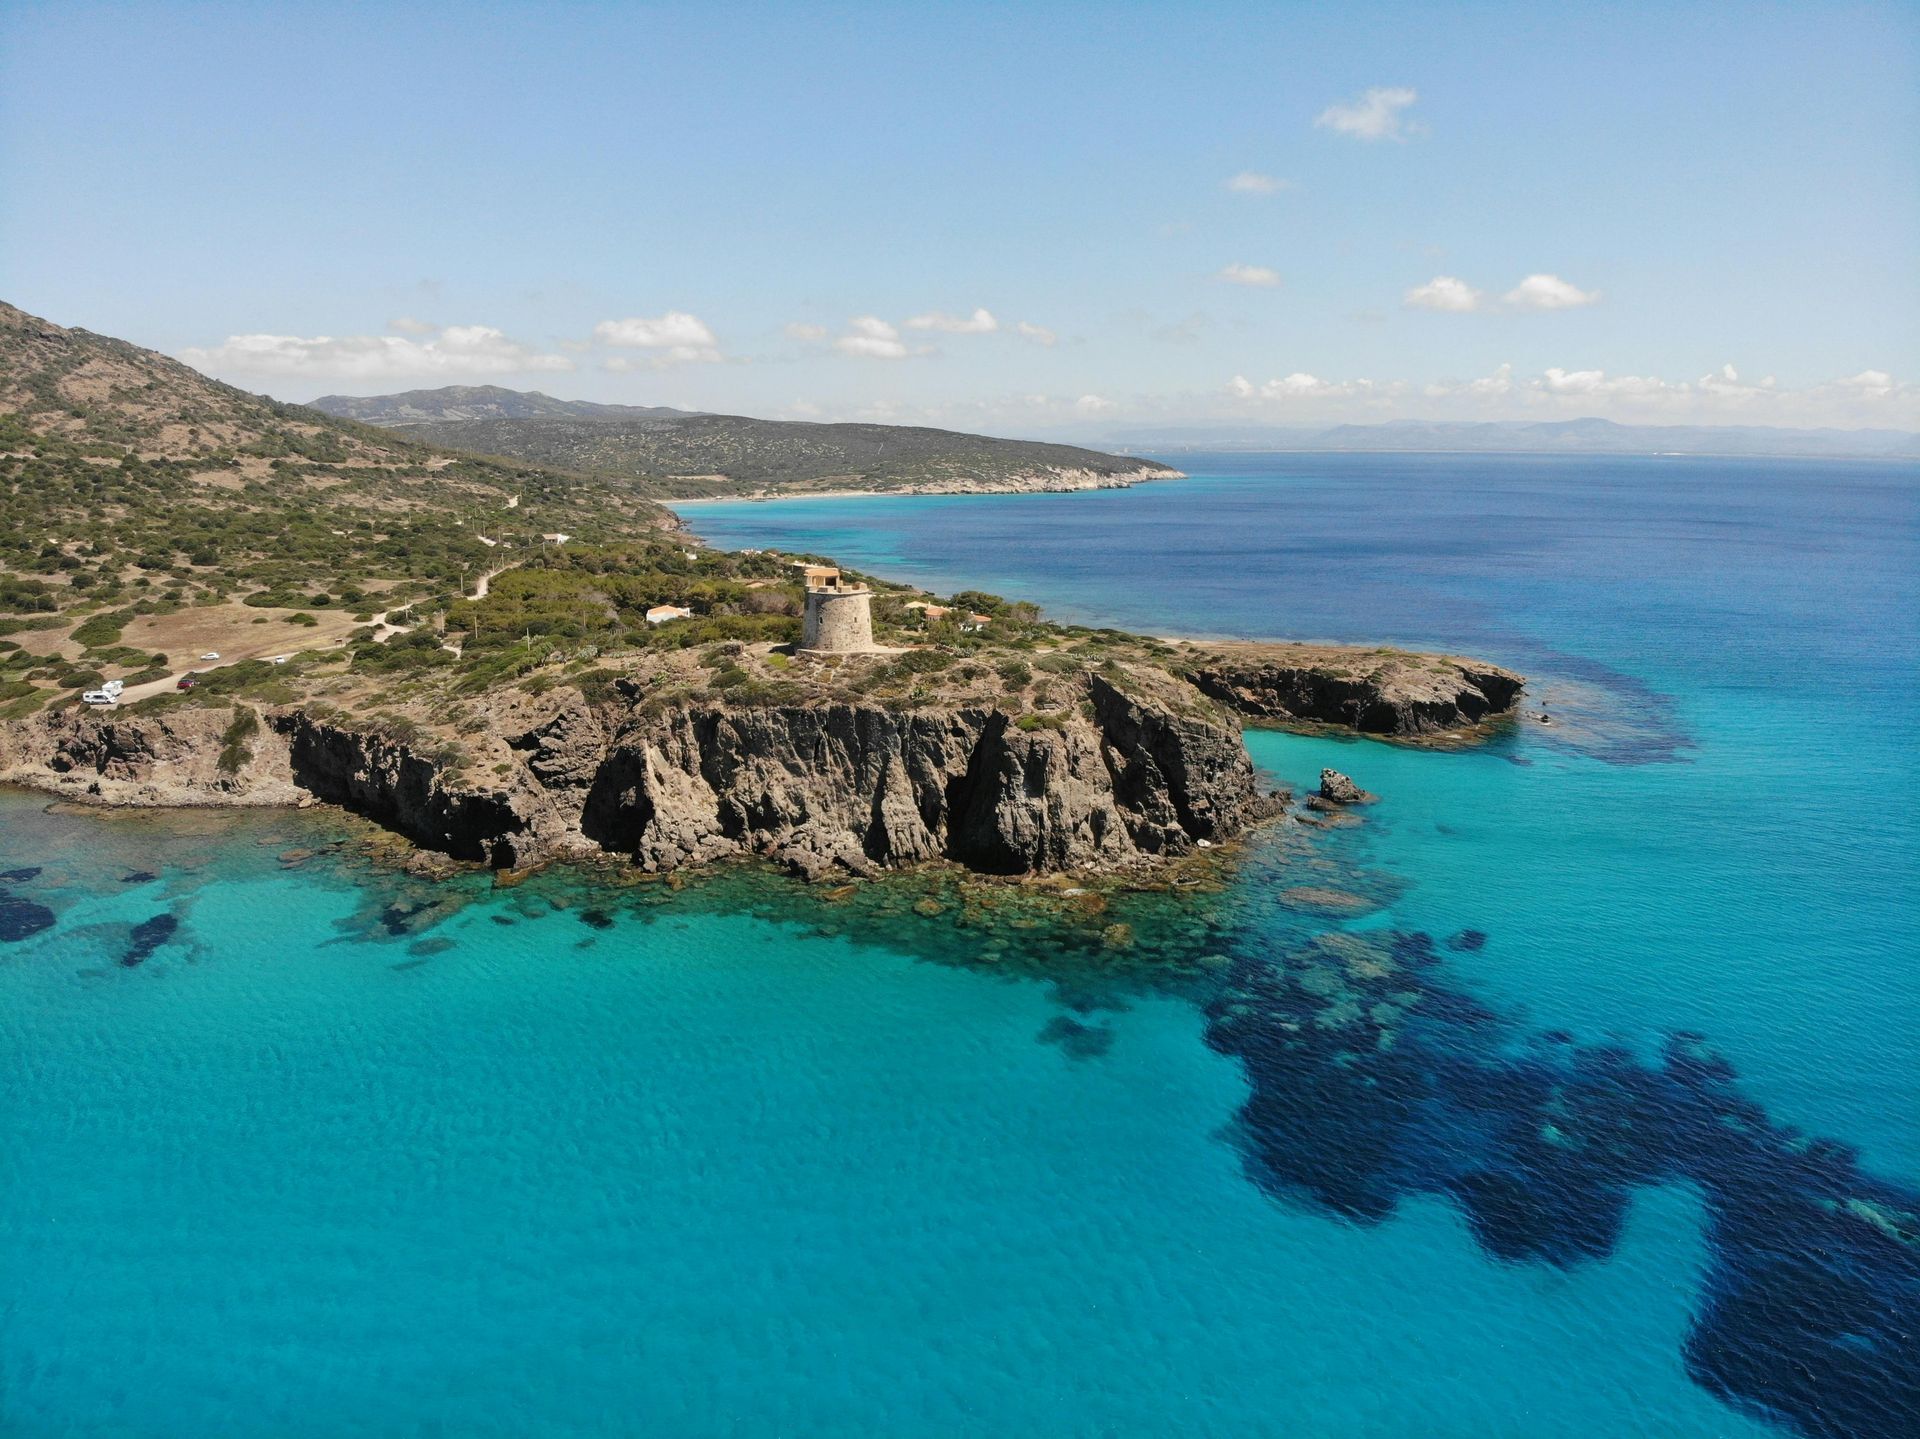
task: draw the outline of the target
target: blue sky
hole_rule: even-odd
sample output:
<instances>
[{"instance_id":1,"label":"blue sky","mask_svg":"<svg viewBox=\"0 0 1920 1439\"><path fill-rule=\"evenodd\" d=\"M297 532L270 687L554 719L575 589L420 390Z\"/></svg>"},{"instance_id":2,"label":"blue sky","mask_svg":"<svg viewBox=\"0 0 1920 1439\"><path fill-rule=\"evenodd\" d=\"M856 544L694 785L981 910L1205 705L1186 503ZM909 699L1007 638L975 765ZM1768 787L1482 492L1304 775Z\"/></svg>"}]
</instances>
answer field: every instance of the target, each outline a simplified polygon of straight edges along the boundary
<instances>
[{"instance_id":1,"label":"blue sky","mask_svg":"<svg viewBox=\"0 0 1920 1439\"><path fill-rule=\"evenodd\" d=\"M870 417L1040 433L1166 423L1609 415L1621 419L1920 426L1920 6L1720 5L314 6L16 4L0 9L0 295L42 316L130 338L285 399L484 381L572 396L803 417Z\"/></svg>"}]
</instances>

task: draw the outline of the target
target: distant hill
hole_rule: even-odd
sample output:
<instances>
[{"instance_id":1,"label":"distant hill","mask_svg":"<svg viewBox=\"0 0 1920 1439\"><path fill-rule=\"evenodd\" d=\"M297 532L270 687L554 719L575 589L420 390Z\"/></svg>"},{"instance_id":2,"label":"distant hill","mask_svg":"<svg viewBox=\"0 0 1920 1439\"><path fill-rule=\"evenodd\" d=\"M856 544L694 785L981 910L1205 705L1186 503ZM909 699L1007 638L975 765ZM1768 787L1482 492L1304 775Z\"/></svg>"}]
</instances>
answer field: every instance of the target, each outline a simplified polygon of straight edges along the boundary
<instances>
[{"instance_id":1,"label":"distant hill","mask_svg":"<svg viewBox=\"0 0 1920 1439\"><path fill-rule=\"evenodd\" d=\"M538 392L520 392L497 386L450 386L375 396L326 395L312 402L311 407L335 416L387 427L403 428L427 424L488 420L567 419L599 421L683 418L693 412L669 408L561 400Z\"/></svg>"},{"instance_id":2,"label":"distant hill","mask_svg":"<svg viewBox=\"0 0 1920 1439\"><path fill-rule=\"evenodd\" d=\"M1001 439L937 429L854 423L811 423L568 402L490 387L452 389L350 400L331 395L314 403L330 413L348 414L452 448L622 477L650 497L694 498L843 489L933 493L1090 489L1123 485L1177 473L1152 461L1056 443ZM453 413L477 404L493 412L464 419Z\"/></svg>"},{"instance_id":3,"label":"distant hill","mask_svg":"<svg viewBox=\"0 0 1920 1439\"><path fill-rule=\"evenodd\" d=\"M0 636L64 626L92 611L150 615L230 597L269 608L380 608L398 599L457 597L464 574L478 573L503 550L537 550L543 532L621 539L674 521L668 512L631 494L630 487L522 461L459 454L403 435L254 395L208 378L176 360L118 339L60 326L0 302ZM19 647L0 637L0 660Z\"/></svg>"},{"instance_id":4,"label":"distant hill","mask_svg":"<svg viewBox=\"0 0 1920 1439\"><path fill-rule=\"evenodd\" d=\"M1860 458L1920 457L1920 434L1890 429L1798 429L1760 426L1626 425L1598 417L1554 421L1460 422L1406 420L1371 424L1347 424L1324 429L1291 427L1197 426L1128 433L1122 442L1172 448L1307 451L1622 454L1656 454Z\"/></svg>"}]
</instances>

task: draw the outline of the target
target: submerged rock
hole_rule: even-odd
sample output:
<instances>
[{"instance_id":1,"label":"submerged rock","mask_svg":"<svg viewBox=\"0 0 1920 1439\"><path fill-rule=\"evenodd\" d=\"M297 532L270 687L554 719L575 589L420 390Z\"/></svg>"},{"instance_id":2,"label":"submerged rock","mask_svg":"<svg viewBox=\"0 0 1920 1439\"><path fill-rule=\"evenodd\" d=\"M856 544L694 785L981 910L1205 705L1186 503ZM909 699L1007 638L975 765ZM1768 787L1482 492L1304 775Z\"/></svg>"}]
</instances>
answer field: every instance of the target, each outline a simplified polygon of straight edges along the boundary
<instances>
[{"instance_id":1,"label":"submerged rock","mask_svg":"<svg viewBox=\"0 0 1920 1439\"><path fill-rule=\"evenodd\" d=\"M129 946L121 960L123 967L136 967L176 934L180 923L177 917L169 913L161 913L135 926L131 934Z\"/></svg>"},{"instance_id":2,"label":"submerged rock","mask_svg":"<svg viewBox=\"0 0 1920 1439\"><path fill-rule=\"evenodd\" d=\"M1308 912L1335 915L1351 915L1365 912L1376 907L1375 902L1363 896L1324 886L1298 886L1281 891L1279 898L1287 907Z\"/></svg>"},{"instance_id":3,"label":"submerged rock","mask_svg":"<svg viewBox=\"0 0 1920 1439\"><path fill-rule=\"evenodd\" d=\"M57 918L51 909L39 903L0 893L0 942L18 942L52 926Z\"/></svg>"}]
</instances>

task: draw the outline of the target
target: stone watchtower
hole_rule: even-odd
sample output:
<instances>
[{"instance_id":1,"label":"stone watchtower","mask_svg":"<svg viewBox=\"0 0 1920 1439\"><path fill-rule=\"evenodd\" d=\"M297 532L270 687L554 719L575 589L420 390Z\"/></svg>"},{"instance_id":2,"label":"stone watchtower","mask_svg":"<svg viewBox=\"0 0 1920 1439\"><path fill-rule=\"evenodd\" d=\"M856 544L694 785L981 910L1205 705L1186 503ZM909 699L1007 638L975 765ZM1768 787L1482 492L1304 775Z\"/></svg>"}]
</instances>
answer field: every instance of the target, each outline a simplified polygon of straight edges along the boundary
<instances>
[{"instance_id":1,"label":"stone watchtower","mask_svg":"<svg viewBox=\"0 0 1920 1439\"><path fill-rule=\"evenodd\" d=\"M870 609L871 591L863 586L846 584L836 567L804 566L805 603L801 651L815 653L858 653L873 650Z\"/></svg>"}]
</instances>

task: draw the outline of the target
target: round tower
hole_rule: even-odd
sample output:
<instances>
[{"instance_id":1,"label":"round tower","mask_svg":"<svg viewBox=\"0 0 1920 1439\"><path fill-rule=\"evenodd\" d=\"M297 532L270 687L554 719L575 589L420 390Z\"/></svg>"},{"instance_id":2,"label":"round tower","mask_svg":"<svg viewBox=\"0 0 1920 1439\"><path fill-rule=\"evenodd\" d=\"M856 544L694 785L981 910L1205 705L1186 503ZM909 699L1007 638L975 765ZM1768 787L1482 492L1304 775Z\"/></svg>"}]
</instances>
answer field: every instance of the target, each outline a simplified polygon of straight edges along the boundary
<instances>
[{"instance_id":1,"label":"round tower","mask_svg":"<svg viewBox=\"0 0 1920 1439\"><path fill-rule=\"evenodd\" d=\"M801 649L806 652L825 653L865 652L874 649L870 611L871 591L864 587L847 584L835 568L808 566L805 571L805 603Z\"/></svg>"}]
</instances>

